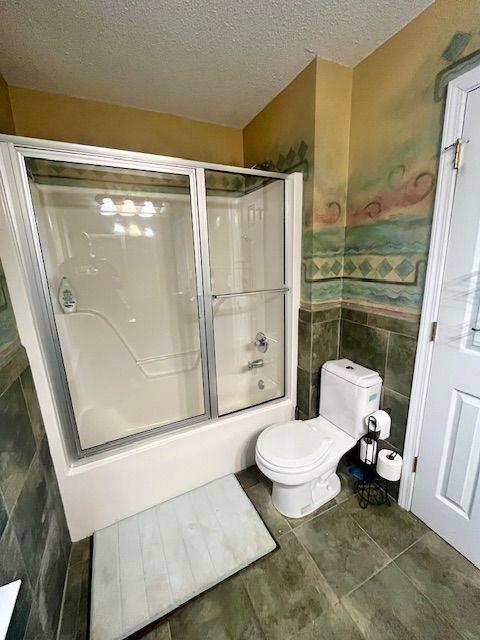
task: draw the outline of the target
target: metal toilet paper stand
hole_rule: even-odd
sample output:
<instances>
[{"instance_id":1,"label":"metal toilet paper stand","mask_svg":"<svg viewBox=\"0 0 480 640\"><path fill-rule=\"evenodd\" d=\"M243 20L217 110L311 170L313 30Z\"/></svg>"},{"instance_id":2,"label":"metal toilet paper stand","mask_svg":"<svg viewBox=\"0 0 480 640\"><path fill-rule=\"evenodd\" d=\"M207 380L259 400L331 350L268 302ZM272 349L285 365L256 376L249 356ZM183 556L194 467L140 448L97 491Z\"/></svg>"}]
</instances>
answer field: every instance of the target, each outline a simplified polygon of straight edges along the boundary
<instances>
[{"instance_id":1,"label":"metal toilet paper stand","mask_svg":"<svg viewBox=\"0 0 480 640\"><path fill-rule=\"evenodd\" d=\"M367 433L360 439L365 442L366 456L365 461L361 460L360 464L363 474L363 479L356 481L354 490L358 497L359 506L365 510L369 504L376 505L380 505L385 504L391 507L391 502L388 493L388 480L380 478L376 471L376 466L378 454L378 449L379 431L377 428L377 421L373 416L369 416Z\"/></svg>"}]
</instances>

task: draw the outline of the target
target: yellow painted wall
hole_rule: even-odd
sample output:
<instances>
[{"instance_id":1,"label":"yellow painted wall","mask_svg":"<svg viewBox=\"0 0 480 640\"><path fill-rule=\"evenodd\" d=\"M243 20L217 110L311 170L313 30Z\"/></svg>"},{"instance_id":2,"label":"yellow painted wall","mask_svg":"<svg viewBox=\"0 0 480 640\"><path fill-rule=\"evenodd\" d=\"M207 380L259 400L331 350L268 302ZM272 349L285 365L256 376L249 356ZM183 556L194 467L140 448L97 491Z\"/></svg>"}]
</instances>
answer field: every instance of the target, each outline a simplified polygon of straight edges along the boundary
<instances>
[{"instance_id":1,"label":"yellow painted wall","mask_svg":"<svg viewBox=\"0 0 480 640\"><path fill-rule=\"evenodd\" d=\"M7 84L2 75L0 73L0 133L10 134L14 134L14 124L10 100L9 89Z\"/></svg>"},{"instance_id":2,"label":"yellow painted wall","mask_svg":"<svg viewBox=\"0 0 480 640\"><path fill-rule=\"evenodd\" d=\"M348 171L348 160L352 79L352 70L331 62L315 59L273 100L260 112L244 130L244 158L247 166L266 160L271 160L278 171L304 171L304 207L302 261L302 303L307 306L313 303L339 301L341 296L341 272L337 272L338 278L319 278L316 257L326 258L331 265L337 259L342 262ZM307 148L303 163L297 152L303 141ZM292 160L287 159L290 151Z\"/></svg>"},{"instance_id":3,"label":"yellow painted wall","mask_svg":"<svg viewBox=\"0 0 480 640\"><path fill-rule=\"evenodd\" d=\"M294 147L303 140L313 146L314 138L314 117L316 61L314 60L282 91L261 111L252 120L243 130L243 136L245 167L268 160L272 161L275 166L280 155L288 153L289 147Z\"/></svg>"},{"instance_id":4,"label":"yellow painted wall","mask_svg":"<svg viewBox=\"0 0 480 640\"><path fill-rule=\"evenodd\" d=\"M344 239L344 230L346 217L352 85L353 71L343 66L316 58L315 134L314 155L314 199L312 229L312 259L310 263L305 255L306 271L311 276L311 303L315 305L342 301L342 274Z\"/></svg>"},{"instance_id":5,"label":"yellow painted wall","mask_svg":"<svg viewBox=\"0 0 480 640\"><path fill-rule=\"evenodd\" d=\"M315 114L315 214L314 223L330 223L334 218L336 222L344 222L348 175L350 125L353 69L317 58ZM328 202L339 201L342 206L339 220L333 212L327 212Z\"/></svg>"},{"instance_id":6,"label":"yellow painted wall","mask_svg":"<svg viewBox=\"0 0 480 640\"><path fill-rule=\"evenodd\" d=\"M55 94L10 86L10 96L17 135L145 152L210 162L243 166L243 147L242 130L193 120L177 116Z\"/></svg>"},{"instance_id":7,"label":"yellow painted wall","mask_svg":"<svg viewBox=\"0 0 480 640\"><path fill-rule=\"evenodd\" d=\"M244 130L244 157L247 166L266 160L271 160L278 171L302 170L304 174L304 207L302 261L302 305L306 306L336 302L341 300L343 251L348 173L352 70L337 64L316 58L311 62L297 78L261 111ZM296 152L303 141L308 148L303 163ZM292 160L286 161L290 148ZM324 272L325 262L330 271Z\"/></svg>"},{"instance_id":8,"label":"yellow painted wall","mask_svg":"<svg viewBox=\"0 0 480 640\"><path fill-rule=\"evenodd\" d=\"M295 171L303 171L304 177L303 229L304 227L302 254L311 253L312 236L305 231L312 227L314 179L315 109L316 87L316 60L314 60L246 126L243 132L244 158L245 166L250 166L270 160L273 169L284 172ZM311 296L311 286L302 278L302 288L301 295L303 303L309 303Z\"/></svg>"},{"instance_id":9,"label":"yellow painted wall","mask_svg":"<svg viewBox=\"0 0 480 640\"><path fill-rule=\"evenodd\" d=\"M392 282L373 282L344 280L343 297L346 303L419 315L435 187L440 140L443 123L444 91L450 68L464 69L480 56L474 53L480 48L480 2L476 0L438 0L434 4L359 64L354 71L350 146L346 256L359 261L369 253L387 257L397 267L405 259L415 266L416 272L405 275L410 282L399 283L395 270L384 276Z\"/></svg>"}]
</instances>

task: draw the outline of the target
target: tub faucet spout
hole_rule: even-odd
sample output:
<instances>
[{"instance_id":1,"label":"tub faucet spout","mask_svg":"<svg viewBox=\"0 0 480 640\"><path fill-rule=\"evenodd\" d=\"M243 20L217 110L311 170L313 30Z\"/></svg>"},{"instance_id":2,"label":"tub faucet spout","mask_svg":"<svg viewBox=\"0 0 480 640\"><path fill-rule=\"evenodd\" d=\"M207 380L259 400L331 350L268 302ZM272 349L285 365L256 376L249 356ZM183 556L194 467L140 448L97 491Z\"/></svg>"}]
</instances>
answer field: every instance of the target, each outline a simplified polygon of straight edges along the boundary
<instances>
[{"instance_id":1,"label":"tub faucet spout","mask_svg":"<svg viewBox=\"0 0 480 640\"><path fill-rule=\"evenodd\" d=\"M248 364L248 368L249 370L262 367L264 366L264 362L263 359L255 359L257 360L249 361Z\"/></svg>"}]
</instances>

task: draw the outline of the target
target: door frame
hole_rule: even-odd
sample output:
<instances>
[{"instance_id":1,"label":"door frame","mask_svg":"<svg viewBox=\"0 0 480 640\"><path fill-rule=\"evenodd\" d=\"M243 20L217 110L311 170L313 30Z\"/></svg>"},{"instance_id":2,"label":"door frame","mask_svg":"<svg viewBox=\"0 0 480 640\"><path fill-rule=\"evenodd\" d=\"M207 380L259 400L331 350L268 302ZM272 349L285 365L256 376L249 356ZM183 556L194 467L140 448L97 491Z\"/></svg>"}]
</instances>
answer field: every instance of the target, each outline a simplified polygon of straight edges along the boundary
<instances>
[{"instance_id":1,"label":"door frame","mask_svg":"<svg viewBox=\"0 0 480 640\"><path fill-rule=\"evenodd\" d=\"M419 452L434 343L432 339L432 325L437 320L440 304L440 297L449 238L448 233L451 221L458 170L454 168L455 143L462 135L468 93L480 87L480 65L451 80L448 85L445 107L442 139L439 155L439 165L427 267L411 394L404 447L404 463L398 502L401 507L410 511L413 497L415 478L415 463Z\"/></svg>"}]
</instances>

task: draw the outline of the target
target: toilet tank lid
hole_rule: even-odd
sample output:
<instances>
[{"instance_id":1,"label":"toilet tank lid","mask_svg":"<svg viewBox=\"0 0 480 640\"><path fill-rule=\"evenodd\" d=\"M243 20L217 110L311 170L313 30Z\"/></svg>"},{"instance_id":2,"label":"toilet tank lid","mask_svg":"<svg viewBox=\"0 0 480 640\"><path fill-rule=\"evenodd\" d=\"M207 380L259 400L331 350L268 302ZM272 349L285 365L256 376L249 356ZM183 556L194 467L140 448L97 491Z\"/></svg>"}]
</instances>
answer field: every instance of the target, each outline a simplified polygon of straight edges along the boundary
<instances>
[{"instance_id":1,"label":"toilet tank lid","mask_svg":"<svg viewBox=\"0 0 480 640\"><path fill-rule=\"evenodd\" d=\"M373 386L381 381L379 374L375 371L362 366L348 359L340 359L338 360L332 360L324 363L322 369L339 377L359 387L366 388Z\"/></svg>"}]
</instances>

